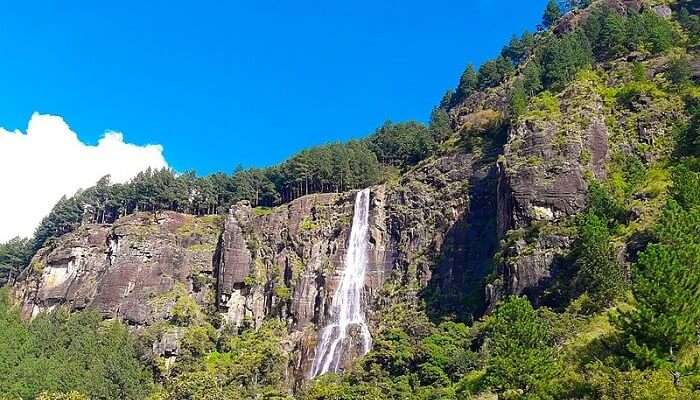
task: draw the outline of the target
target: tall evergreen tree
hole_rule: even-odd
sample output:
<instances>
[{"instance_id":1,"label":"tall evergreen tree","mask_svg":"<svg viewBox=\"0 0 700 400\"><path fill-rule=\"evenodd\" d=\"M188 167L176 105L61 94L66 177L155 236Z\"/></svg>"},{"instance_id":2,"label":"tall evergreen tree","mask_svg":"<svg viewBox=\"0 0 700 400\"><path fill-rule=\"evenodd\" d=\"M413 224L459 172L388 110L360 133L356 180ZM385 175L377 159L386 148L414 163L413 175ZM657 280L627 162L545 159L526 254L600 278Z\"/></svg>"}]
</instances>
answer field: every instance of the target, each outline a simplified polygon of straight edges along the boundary
<instances>
[{"instance_id":1,"label":"tall evergreen tree","mask_svg":"<svg viewBox=\"0 0 700 400\"><path fill-rule=\"evenodd\" d=\"M521 390L527 392L533 389L536 385L544 383L555 375L556 371L555 358L552 349L547 329L534 310L527 299L523 297L508 297L488 320L487 339L488 353L486 363L486 372L485 379L486 383L497 391L505 391L510 389Z\"/></svg>"},{"instance_id":2,"label":"tall evergreen tree","mask_svg":"<svg viewBox=\"0 0 700 400\"><path fill-rule=\"evenodd\" d=\"M561 8L556 0L549 0L546 6L542 20L542 23L545 28L548 28L555 24L562 16L562 12Z\"/></svg>"},{"instance_id":3,"label":"tall evergreen tree","mask_svg":"<svg viewBox=\"0 0 700 400\"><path fill-rule=\"evenodd\" d=\"M459 84L457 90L457 94L460 99L464 99L473 93L478 87L478 77L477 72L472 64L469 64L461 76Z\"/></svg>"}]
</instances>

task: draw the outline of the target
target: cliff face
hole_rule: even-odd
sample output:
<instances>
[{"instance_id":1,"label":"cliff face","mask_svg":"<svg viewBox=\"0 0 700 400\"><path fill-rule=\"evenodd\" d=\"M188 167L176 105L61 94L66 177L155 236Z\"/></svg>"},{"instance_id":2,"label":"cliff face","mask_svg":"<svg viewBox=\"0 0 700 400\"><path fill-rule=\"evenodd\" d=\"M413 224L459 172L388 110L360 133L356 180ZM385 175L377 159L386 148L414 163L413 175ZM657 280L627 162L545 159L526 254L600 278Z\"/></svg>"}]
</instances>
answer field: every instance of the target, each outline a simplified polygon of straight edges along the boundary
<instances>
[{"instance_id":1,"label":"cliff face","mask_svg":"<svg viewBox=\"0 0 700 400\"><path fill-rule=\"evenodd\" d=\"M431 317L469 319L479 315L504 294L526 292L542 287L556 271L557 260L572 243L571 235L562 229L543 229L536 239L512 239L513 234L537 224L556 226L585 207L586 173L603 176L606 170L601 167L608 156L608 132L603 121L601 100L589 101L592 94L585 87L571 89L557 114L545 119L526 119L507 130L498 124L487 133L473 133L482 118L504 114L501 88L482 95L477 104L468 102L454 111L453 120L466 143L452 143L402 176L400 180L371 188L369 260L364 299L372 332L381 327L384 307L397 302L423 303ZM137 330L172 318L175 299L167 294L182 289L200 305L234 326L259 327L266 318L279 318L287 323L289 333L285 346L290 358L288 374L291 385L304 379L312 363L319 330L327 323L330 302L338 285L351 227L355 192L308 195L273 209L253 208L245 202L234 205L226 216L197 217L170 212L141 213L122 218L112 225L85 225L40 251L15 286L15 295L21 301L26 318L61 304L73 309L94 308L105 316L123 319ZM152 346L155 354L172 358L178 354L179 329L165 330ZM500 249L502 262L494 264L494 257ZM587 99L585 108L575 99Z\"/></svg>"},{"instance_id":2,"label":"cliff face","mask_svg":"<svg viewBox=\"0 0 700 400\"><path fill-rule=\"evenodd\" d=\"M167 317L167 310L155 306L152 300L160 294L170 291L178 284L184 285L198 301L204 303L211 297L211 287L194 285L195 277L212 275L213 268L212 261L220 231L220 216L198 218L170 212L155 214L144 213L132 215L121 219L113 225L87 225L72 233L63 236L55 243L40 250L15 286L15 293L22 301L22 314L29 317L64 303L72 309L94 308L107 317L120 318L133 325L145 325Z\"/></svg>"},{"instance_id":3,"label":"cliff face","mask_svg":"<svg viewBox=\"0 0 700 400\"><path fill-rule=\"evenodd\" d=\"M536 302L544 301L542 294L557 277L575 240L572 218L584 209L590 180L608 178L613 160L632 156L644 161L664 159L671 148L668 143L675 124L685 118L681 96L642 90L623 102L611 90L628 84L631 61L643 63L650 81L665 85L664 69L669 59L632 54L632 60L616 60L596 67L598 72L583 74L558 95L533 99L524 115L506 123L512 81L474 94L450 110L449 117L456 133L436 154L402 175L401 179L371 188L368 269L363 299L372 332L381 328L386 307L397 302L413 302L425 307L430 317L468 320L489 310L499 299L508 294L526 294ZM339 282L351 225L355 192L308 195L272 209L253 208L245 202L234 205L226 216L197 217L170 212L134 214L109 225L85 225L38 252L13 289L26 318L62 304L72 309L94 308L108 318L119 318L139 329L172 319L175 300L166 294L183 291L205 309L235 327L259 327L267 317L285 320L289 334L284 343L290 359L288 374L291 385L303 380L313 360L318 334L329 318L329 305ZM170 357L177 355L181 332L174 328L157 338L152 351ZM573 13L557 29L570 30L586 16ZM699 56L693 51L689 56L693 77L700 75ZM636 1L610 1L620 7L635 7ZM645 210L629 217L645 220Z\"/></svg>"},{"instance_id":4,"label":"cliff face","mask_svg":"<svg viewBox=\"0 0 700 400\"><path fill-rule=\"evenodd\" d=\"M213 309L233 326L259 326L265 318L273 317L285 320L289 328L290 381L301 381L312 363L318 332L326 323L330 301L338 284L351 226L355 192L309 195L272 209L253 208L244 202L232 207L228 215L199 217L171 212L141 213L122 218L112 225L85 225L40 251L13 288L26 318L63 304L71 309L94 308L108 318L121 318L138 330L171 318L175 301L166 294L183 289L205 309ZM483 261L493 249L467 245L468 239L482 236L483 223L467 224L468 216L486 212L493 214L488 233L495 238L495 210L489 206L470 209L470 196L491 196L488 191L495 193L495 164L479 162L475 156L458 151L424 162L396 183L371 187L370 214L369 262L363 301L367 306L372 330L381 322L380 305L392 300L392 288L400 288L402 298L421 295L423 291L431 291L437 312L442 306L462 304L466 301L462 293L468 286L479 288L478 282L485 269ZM178 330L163 334L154 345L154 352L168 356L177 355ZM482 264L472 266L466 259L476 253Z\"/></svg>"}]
</instances>

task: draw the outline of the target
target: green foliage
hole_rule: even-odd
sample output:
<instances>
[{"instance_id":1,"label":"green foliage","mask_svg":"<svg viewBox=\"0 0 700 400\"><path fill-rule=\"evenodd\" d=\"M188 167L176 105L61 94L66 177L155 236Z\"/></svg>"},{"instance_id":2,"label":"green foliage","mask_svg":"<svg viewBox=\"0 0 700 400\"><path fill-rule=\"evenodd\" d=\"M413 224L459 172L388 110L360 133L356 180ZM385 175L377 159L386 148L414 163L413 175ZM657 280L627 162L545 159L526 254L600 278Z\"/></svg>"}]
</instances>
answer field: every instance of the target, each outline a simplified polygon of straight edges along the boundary
<instances>
[{"instance_id":1,"label":"green foliage","mask_svg":"<svg viewBox=\"0 0 700 400\"><path fill-rule=\"evenodd\" d=\"M643 50L651 52L653 54L658 54L671 48L677 39L677 37L670 22L659 16L651 10L646 10L639 14L634 14L628 18L627 25L627 32L628 50Z\"/></svg>"},{"instance_id":2,"label":"green foliage","mask_svg":"<svg viewBox=\"0 0 700 400\"><path fill-rule=\"evenodd\" d=\"M700 38L700 17L696 14L691 14L687 7L682 7L679 12L678 19L681 24L688 32L690 36L691 43L697 43Z\"/></svg>"},{"instance_id":3,"label":"green foliage","mask_svg":"<svg viewBox=\"0 0 700 400\"><path fill-rule=\"evenodd\" d=\"M500 392L511 390L522 390L527 392L546 382L556 375L556 367L554 355L550 346L549 334L544 323L540 319L526 298L510 297L504 301L487 321L486 337L487 343L486 373L484 377L484 384Z\"/></svg>"},{"instance_id":4,"label":"green foliage","mask_svg":"<svg viewBox=\"0 0 700 400\"><path fill-rule=\"evenodd\" d=\"M478 84L480 89L483 89L496 86L502 82L511 75L514 73L514 66L509 60L502 56L498 56L495 60L486 61L479 69L478 76Z\"/></svg>"},{"instance_id":5,"label":"green foliage","mask_svg":"<svg viewBox=\"0 0 700 400\"><path fill-rule=\"evenodd\" d=\"M579 31L576 31L560 37L553 38L551 42L544 48L542 58L542 63L544 70L543 79L545 87L560 90L568 83L574 80L579 71L591 65L593 58L590 43L584 34Z\"/></svg>"},{"instance_id":6,"label":"green foliage","mask_svg":"<svg viewBox=\"0 0 700 400\"><path fill-rule=\"evenodd\" d=\"M67 393L53 392L52 393L46 392L41 393L37 396L36 400L88 400L88 397L81 393L74 391L72 391Z\"/></svg>"},{"instance_id":7,"label":"green foliage","mask_svg":"<svg viewBox=\"0 0 700 400\"><path fill-rule=\"evenodd\" d=\"M676 138L677 144L676 153L680 156L700 156L700 105L695 102L691 102L688 106L688 111L691 117L689 123L679 125L676 130Z\"/></svg>"},{"instance_id":8,"label":"green foliage","mask_svg":"<svg viewBox=\"0 0 700 400\"><path fill-rule=\"evenodd\" d=\"M700 263L700 192L698 188L700 173L694 172L684 163L674 170L672 195L673 199L669 201L655 231L659 242L651 245L641 254L634 270L632 290L635 300L634 308L620 312L613 322L624 332L627 349L641 366L661 366L674 361L675 355L684 348L696 342L700 317L700 271L697 267Z\"/></svg>"},{"instance_id":9,"label":"green foliage","mask_svg":"<svg viewBox=\"0 0 700 400\"><path fill-rule=\"evenodd\" d=\"M592 181L589 186L588 199L588 207L589 213L605 221L607 227L611 228L623 219L625 211L623 206L606 188L596 181Z\"/></svg>"},{"instance_id":10,"label":"green foliage","mask_svg":"<svg viewBox=\"0 0 700 400\"><path fill-rule=\"evenodd\" d=\"M650 245L642 254L636 266L632 289L636 302L634 310L621 312L614 322L625 334L628 349L642 366L660 366L667 362L673 361L673 354L689 344L694 342L697 336L697 322L700 318L700 272L694 267L700 263L700 245L696 244L671 247L667 245Z\"/></svg>"},{"instance_id":11,"label":"green foliage","mask_svg":"<svg viewBox=\"0 0 700 400\"><path fill-rule=\"evenodd\" d=\"M414 165L429 156L435 147L435 143L429 129L417 122L411 122L396 124L387 122L380 128L368 139L370 148L374 151L377 156L382 163L399 167L404 168Z\"/></svg>"},{"instance_id":12,"label":"green foliage","mask_svg":"<svg viewBox=\"0 0 700 400\"><path fill-rule=\"evenodd\" d=\"M527 63L524 69L522 74L523 78L523 88L527 96L533 96L538 93L543 89L542 76L542 68L540 62L534 59Z\"/></svg>"},{"instance_id":13,"label":"green foliage","mask_svg":"<svg viewBox=\"0 0 700 400\"><path fill-rule=\"evenodd\" d=\"M469 64L461 76L457 90L457 94L459 97L459 99L465 99L470 95L477 89L479 85L479 81L477 73L473 65Z\"/></svg>"},{"instance_id":14,"label":"green foliage","mask_svg":"<svg viewBox=\"0 0 700 400\"><path fill-rule=\"evenodd\" d=\"M700 206L700 170L689 161L682 163L675 167L672 174L673 184L671 189L671 193L673 197L680 206L689 210L694 208Z\"/></svg>"},{"instance_id":15,"label":"green foliage","mask_svg":"<svg viewBox=\"0 0 700 400\"><path fill-rule=\"evenodd\" d=\"M561 114L560 107L560 103L558 98L548 91L544 91L534 97L530 101L530 106L524 116L525 119L542 120L549 120L558 118Z\"/></svg>"},{"instance_id":16,"label":"green foliage","mask_svg":"<svg viewBox=\"0 0 700 400\"><path fill-rule=\"evenodd\" d=\"M674 381L672 372L665 370L650 370L644 371L636 370L624 371L598 364L589 373L591 390L595 399L614 400L653 400L657 399L674 400L695 400L700 399L700 392Z\"/></svg>"},{"instance_id":17,"label":"green foliage","mask_svg":"<svg viewBox=\"0 0 700 400\"><path fill-rule=\"evenodd\" d=\"M670 63L667 70L666 74L669 80L677 85L687 84L690 80L691 72L691 67L690 63L686 57L679 57L673 59Z\"/></svg>"},{"instance_id":18,"label":"green foliage","mask_svg":"<svg viewBox=\"0 0 700 400\"><path fill-rule=\"evenodd\" d=\"M350 383L341 379L338 375L332 374L326 374L306 385L299 397L302 400L385 400L386 398L379 388L373 385L368 385L360 383Z\"/></svg>"},{"instance_id":19,"label":"green foliage","mask_svg":"<svg viewBox=\"0 0 700 400\"><path fill-rule=\"evenodd\" d=\"M451 126L449 117L445 109L441 108L434 108L431 114L429 127L428 128L435 143L441 143L448 139L454 132Z\"/></svg>"},{"instance_id":20,"label":"green foliage","mask_svg":"<svg viewBox=\"0 0 700 400\"><path fill-rule=\"evenodd\" d=\"M606 219L601 218L593 212L587 212L581 219L579 226L578 258L577 259L578 269L576 280L581 292L587 291L592 302L600 309L610 306L623 293L624 279L620 266L616 262L614 250L611 244L611 238L608 229L608 223Z\"/></svg>"},{"instance_id":21,"label":"green foliage","mask_svg":"<svg viewBox=\"0 0 700 400\"><path fill-rule=\"evenodd\" d=\"M557 1L555 0L549 0L546 6L542 20L542 24L546 29L552 26L560 19L562 15L562 11Z\"/></svg>"},{"instance_id":22,"label":"green foliage","mask_svg":"<svg viewBox=\"0 0 700 400\"><path fill-rule=\"evenodd\" d=\"M508 44L502 49L501 54L504 58L508 59L511 63L517 65L522 62L530 55L535 44L535 36L526 30L520 38L513 36Z\"/></svg>"},{"instance_id":23,"label":"green foliage","mask_svg":"<svg viewBox=\"0 0 700 400\"><path fill-rule=\"evenodd\" d=\"M632 72L632 77L634 81L639 82L643 82L647 80L647 71L646 67L643 63L637 62L636 61L633 65Z\"/></svg>"},{"instance_id":24,"label":"green foliage","mask_svg":"<svg viewBox=\"0 0 700 400\"><path fill-rule=\"evenodd\" d=\"M660 17L656 13L647 10L641 13L633 13L629 16L619 14L618 10L603 5L595 8L585 23L583 29L589 41L593 46L593 51L598 59L616 58L630 51L646 51L657 54L671 48L676 38L672 25L666 20Z\"/></svg>"},{"instance_id":25,"label":"green foliage","mask_svg":"<svg viewBox=\"0 0 700 400\"><path fill-rule=\"evenodd\" d=\"M33 252L31 240L24 238L16 237L4 243L0 243L0 286L9 281L11 282L21 271L25 267L29 265Z\"/></svg>"},{"instance_id":26,"label":"green foliage","mask_svg":"<svg viewBox=\"0 0 700 400\"><path fill-rule=\"evenodd\" d=\"M206 357L205 364L208 370L212 371L223 381L231 382L230 385L243 387L250 391L254 391L264 386L279 387L283 384L288 360L281 346L281 340L286 331L284 325L278 321L266 321L259 330L248 330L238 335L229 337L223 340L218 352L213 352Z\"/></svg>"},{"instance_id":27,"label":"green foliage","mask_svg":"<svg viewBox=\"0 0 700 400\"><path fill-rule=\"evenodd\" d=\"M470 350L472 335L470 329L463 324L451 322L444 322L438 327L438 331L424 338L421 342L425 354L424 361L421 365L423 373L429 365L435 371L432 375L444 376L448 378L447 382L451 381L456 382L466 373L476 368L478 363L476 354ZM426 381L424 373L423 377L422 381ZM434 380L428 383L433 384Z\"/></svg>"},{"instance_id":28,"label":"green foliage","mask_svg":"<svg viewBox=\"0 0 700 400\"><path fill-rule=\"evenodd\" d=\"M125 327L117 322L102 322L101 316L92 312L81 312L72 314L62 311L39 315L31 322L21 321L18 311L10 306L7 293L3 291L0 295L0 396L33 398L43 392L48 392L42 396L48 399L81 399L79 394L60 395L54 393L72 391L89 394L91 399L143 399L149 391L152 383L150 375L139 362L134 344Z\"/></svg>"},{"instance_id":29,"label":"green foliage","mask_svg":"<svg viewBox=\"0 0 700 400\"><path fill-rule=\"evenodd\" d=\"M518 80L514 85L511 93L510 104L511 112L514 120L516 119L525 112L527 105L527 97L522 80Z\"/></svg>"}]
</instances>

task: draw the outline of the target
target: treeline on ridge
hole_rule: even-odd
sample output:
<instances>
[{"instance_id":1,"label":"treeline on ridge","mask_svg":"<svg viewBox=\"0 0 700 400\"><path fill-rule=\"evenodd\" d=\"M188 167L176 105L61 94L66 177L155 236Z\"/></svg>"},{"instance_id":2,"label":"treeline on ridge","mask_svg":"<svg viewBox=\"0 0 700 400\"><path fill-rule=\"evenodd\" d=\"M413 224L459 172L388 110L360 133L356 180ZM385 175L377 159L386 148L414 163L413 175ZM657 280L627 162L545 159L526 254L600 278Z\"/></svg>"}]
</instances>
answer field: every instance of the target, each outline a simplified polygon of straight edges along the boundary
<instances>
[{"instance_id":1,"label":"treeline on ridge","mask_svg":"<svg viewBox=\"0 0 700 400\"><path fill-rule=\"evenodd\" d=\"M74 196L61 198L36 229L31 245L34 252L51 240L75 229L81 222L110 223L122 216L141 211L169 210L197 215L224 213L234 203L247 199L254 207L269 207L278 205L311 193L339 192L367 187L379 183L386 175L395 175L433 154L438 142L449 136L449 126L445 110L436 109L429 126L415 122L397 123L387 122L366 139L323 145L304 150L278 165L265 168L237 168L232 174L220 173L199 177L193 172L178 174L168 169L142 171L127 183L111 183L109 175L100 179L95 186L79 191Z\"/></svg>"}]
</instances>

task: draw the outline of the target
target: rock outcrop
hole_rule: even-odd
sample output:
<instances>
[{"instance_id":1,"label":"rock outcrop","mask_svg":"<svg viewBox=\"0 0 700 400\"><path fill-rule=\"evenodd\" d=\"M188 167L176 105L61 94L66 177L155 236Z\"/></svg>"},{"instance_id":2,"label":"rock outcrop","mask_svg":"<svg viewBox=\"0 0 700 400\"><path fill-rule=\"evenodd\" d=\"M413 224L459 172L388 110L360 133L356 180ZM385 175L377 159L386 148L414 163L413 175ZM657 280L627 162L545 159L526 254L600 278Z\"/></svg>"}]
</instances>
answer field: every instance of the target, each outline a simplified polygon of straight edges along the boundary
<instances>
[{"instance_id":1,"label":"rock outcrop","mask_svg":"<svg viewBox=\"0 0 700 400\"><path fill-rule=\"evenodd\" d=\"M153 304L153 299L179 285L184 285L200 303L204 303L211 295L207 286L197 287L193 283L197 276L212 276L212 261L221 229L219 216L198 217L170 212L156 214L140 213L122 218L113 225L84 225L74 232L63 236L54 243L40 250L15 285L15 295L22 300L22 314L29 317L59 305L65 305L72 309L94 308L108 318L119 318L135 325L146 325L165 317L169 311L167 307L158 307Z\"/></svg>"},{"instance_id":2,"label":"rock outcrop","mask_svg":"<svg viewBox=\"0 0 700 400\"><path fill-rule=\"evenodd\" d=\"M339 282L353 215L354 192L308 195L276 208L254 208L244 201L233 206L227 215L198 217L171 212L139 213L122 218L109 225L84 225L41 250L15 285L14 294L21 302L25 318L63 304L73 310L93 308L108 318L119 318L139 329L170 318L175 302L168 293L184 290L206 309L215 308L224 320L234 326L259 326L265 318L280 318L289 326L288 349L291 354L290 381L301 382L312 361L318 330L325 324L332 295ZM491 196L495 191L495 162L483 163L481 158L456 150L428 161L406 174L398 184L373 186L370 193L369 259L364 298L373 330L381 318L374 305L388 300L387 285L392 282L414 296L425 290L433 290L437 311L446 298L465 301L462 291L469 286L478 287L478 275L483 275L489 251L495 251L495 224L490 224L490 248L478 257L480 264L469 262L469 256L484 251L478 246L466 246L466 240L483 236L482 223L467 224L468 217L489 207L469 209L470 196ZM179 333L171 329L153 345L154 351L167 357L177 354Z\"/></svg>"}]
</instances>

